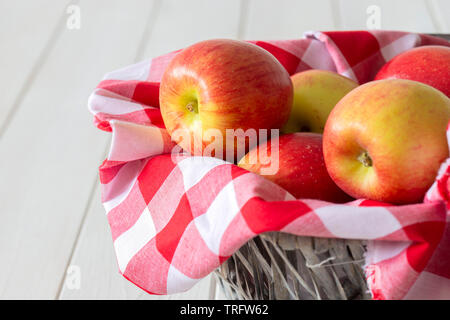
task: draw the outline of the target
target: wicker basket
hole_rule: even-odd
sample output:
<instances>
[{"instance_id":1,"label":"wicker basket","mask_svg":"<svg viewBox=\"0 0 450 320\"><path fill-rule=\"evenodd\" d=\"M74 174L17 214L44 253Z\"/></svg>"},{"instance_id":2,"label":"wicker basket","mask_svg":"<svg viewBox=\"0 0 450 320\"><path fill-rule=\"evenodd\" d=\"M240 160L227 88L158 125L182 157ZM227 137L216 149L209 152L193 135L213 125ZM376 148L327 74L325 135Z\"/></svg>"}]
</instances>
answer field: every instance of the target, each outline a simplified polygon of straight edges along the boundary
<instances>
[{"instance_id":1,"label":"wicker basket","mask_svg":"<svg viewBox=\"0 0 450 320\"><path fill-rule=\"evenodd\" d=\"M215 271L216 278L227 298L232 299L252 300L259 299L298 299L302 300L321 299L371 299L363 270L365 247L364 242L355 240L333 239L303 237L277 232L273 232L260 235L249 241ZM442 38L450 41L450 34L430 34L430 35Z\"/></svg>"},{"instance_id":2,"label":"wicker basket","mask_svg":"<svg viewBox=\"0 0 450 320\"><path fill-rule=\"evenodd\" d=\"M279 232L272 232L258 236L248 242L215 271L218 282L228 299L252 300L265 299L298 299L302 300L323 299L371 299L367 286L363 270L365 247L362 241L350 240L301 237Z\"/></svg>"}]
</instances>

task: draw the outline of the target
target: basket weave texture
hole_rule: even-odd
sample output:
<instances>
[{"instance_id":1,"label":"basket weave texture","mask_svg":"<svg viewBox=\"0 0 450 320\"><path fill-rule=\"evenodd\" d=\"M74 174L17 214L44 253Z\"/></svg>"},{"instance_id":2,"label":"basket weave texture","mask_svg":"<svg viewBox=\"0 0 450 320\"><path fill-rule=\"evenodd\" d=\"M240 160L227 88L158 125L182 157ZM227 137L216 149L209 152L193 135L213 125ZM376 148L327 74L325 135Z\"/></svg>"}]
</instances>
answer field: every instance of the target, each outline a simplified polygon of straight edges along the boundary
<instances>
[{"instance_id":1,"label":"basket weave texture","mask_svg":"<svg viewBox=\"0 0 450 320\"><path fill-rule=\"evenodd\" d=\"M215 271L216 277L227 298L248 300L259 299L299 299L303 300L318 299L371 299L363 270L365 247L364 241L302 237L276 232L260 235L249 241ZM450 34L430 34L450 41Z\"/></svg>"},{"instance_id":2,"label":"basket weave texture","mask_svg":"<svg viewBox=\"0 0 450 320\"><path fill-rule=\"evenodd\" d=\"M371 299L363 270L365 249L365 244L360 241L354 240L301 237L279 232L272 232L257 236L244 245L215 271L216 278L226 297L230 299L249 300L258 300L265 299L284 300L289 299L306 300L330 299L334 300Z\"/></svg>"}]
</instances>

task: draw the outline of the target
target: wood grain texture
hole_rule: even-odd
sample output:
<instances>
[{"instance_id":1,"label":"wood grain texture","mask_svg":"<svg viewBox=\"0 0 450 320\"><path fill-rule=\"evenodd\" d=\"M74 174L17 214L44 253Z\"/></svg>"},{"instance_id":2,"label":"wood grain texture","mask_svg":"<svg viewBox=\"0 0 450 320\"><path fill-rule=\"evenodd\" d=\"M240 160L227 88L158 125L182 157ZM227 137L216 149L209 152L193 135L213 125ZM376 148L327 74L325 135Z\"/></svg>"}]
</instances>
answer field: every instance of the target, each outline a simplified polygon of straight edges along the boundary
<instances>
[{"instance_id":1,"label":"wood grain texture","mask_svg":"<svg viewBox=\"0 0 450 320\"><path fill-rule=\"evenodd\" d=\"M83 298L94 299L208 299L214 295L215 286L210 288L211 276L208 276L190 290L185 293L163 296L155 296L149 295L124 279L119 273L113 250L113 246L104 211L97 191L91 202L85 223L79 237L70 265L80 266L82 283L79 290L72 290L65 284L62 289L59 299L78 299ZM195 1L162 1L153 8L158 11L151 15L155 20L147 26L143 43L134 45L142 50L139 54L139 59L154 57L160 54L178 49L198 41L213 38L235 38L237 34L237 29L239 13L239 1L233 1L222 2L216 1L193 0ZM186 24L181 32L179 28L181 24L176 22L185 21L186 17L195 15L202 19L195 19Z\"/></svg>"},{"instance_id":2,"label":"wood grain texture","mask_svg":"<svg viewBox=\"0 0 450 320\"><path fill-rule=\"evenodd\" d=\"M69 1L40 0L36 1L16 0L18 1L0 1L0 41L1 45L0 56L0 68L2 75L0 79L0 88L2 88L0 98L0 138L8 120L21 100L23 95L32 84L34 77L45 60L59 33L58 26L60 26L65 15L65 9Z\"/></svg>"},{"instance_id":3,"label":"wood grain texture","mask_svg":"<svg viewBox=\"0 0 450 320\"><path fill-rule=\"evenodd\" d=\"M104 157L110 135L95 129L86 107L87 97L105 73L141 60L181 48L198 41L212 38L285 39L300 37L305 30L367 29L367 6L376 4L381 8L381 28L421 32L450 32L450 1L446 0L226 0L128 0L80 0L78 4L81 10L81 30L66 29L66 6L74 1L42 0L37 1L3 0L0 4L0 67L2 71L0 105L0 213L2 217L0 230L0 298L70 299L188 299L225 298L211 277L205 278L189 292L168 296L150 296L127 281L118 272L108 225L99 197L97 169ZM73 289L66 285L66 272L70 266L80 267L81 288Z\"/></svg>"},{"instance_id":4,"label":"wood grain texture","mask_svg":"<svg viewBox=\"0 0 450 320\"><path fill-rule=\"evenodd\" d=\"M64 275L97 175L97 168L103 158L109 135L101 132L92 126L92 117L86 109L87 96L106 72L130 63L136 55L136 44L140 41L147 16L152 2L142 0L122 1L80 1L82 23L80 30L69 30L63 27L56 43L26 94L8 129L0 141L0 183L2 225L0 224L0 298L37 298L48 299L55 298ZM37 8L34 14L40 15Z\"/></svg>"},{"instance_id":5,"label":"wood grain texture","mask_svg":"<svg viewBox=\"0 0 450 320\"><path fill-rule=\"evenodd\" d=\"M209 298L210 283L210 277L206 277L190 290L185 293L163 296L149 295L122 277L119 273L110 232L105 212L100 200L99 181L98 183L91 204L71 261L68 275L64 282L59 299L137 299L142 300L177 299L205 299ZM79 270L80 280L79 287L71 285L72 275L75 275L69 271L75 266Z\"/></svg>"},{"instance_id":6,"label":"wood grain texture","mask_svg":"<svg viewBox=\"0 0 450 320\"><path fill-rule=\"evenodd\" d=\"M399 30L404 31L429 33L436 32L435 23L430 14L429 9L425 0L398 0L394 1L388 0L364 0L354 1L338 0L337 10L339 10L340 20L341 24L340 29L349 30L367 29L367 20L370 14L366 13L369 6L375 5L380 8L381 28L387 30Z\"/></svg>"},{"instance_id":7,"label":"wood grain texture","mask_svg":"<svg viewBox=\"0 0 450 320\"><path fill-rule=\"evenodd\" d=\"M300 38L305 31L314 30L330 30L335 28L331 2L330 0L316 0L312 1L304 0L279 0L275 2L270 0L245 0L249 1L248 8L248 17L244 23L243 28L243 37L246 39L264 40L271 39L291 39Z\"/></svg>"},{"instance_id":8,"label":"wood grain texture","mask_svg":"<svg viewBox=\"0 0 450 320\"><path fill-rule=\"evenodd\" d=\"M212 0L191 0L187 1L169 0L165 0L161 2L161 7L150 36L147 40L144 51L146 57L153 57L176 50L180 49L199 41L214 38L236 38L238 32L238 28L240 4L240 0L230 0L224 1Z\"/></svg>"}]
</instances>

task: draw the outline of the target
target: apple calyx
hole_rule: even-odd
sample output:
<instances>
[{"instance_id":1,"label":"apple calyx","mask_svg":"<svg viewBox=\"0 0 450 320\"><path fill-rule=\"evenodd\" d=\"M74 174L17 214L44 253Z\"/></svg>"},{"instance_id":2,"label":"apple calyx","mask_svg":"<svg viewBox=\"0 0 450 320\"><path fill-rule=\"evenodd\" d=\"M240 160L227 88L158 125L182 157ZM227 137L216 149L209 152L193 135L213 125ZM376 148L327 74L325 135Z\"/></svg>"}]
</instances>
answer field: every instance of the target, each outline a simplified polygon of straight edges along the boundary
<instances>
[{"instance_id":1,"label":"apple calyx","mask_svg":"<svg viewBox=\"0 0 450 320\"><path fill-rule=\"evenodd\" d=\"M372 167L373 162L367 151L364 151L359 155L357 159L366 167Z\"/></svg>"},{"instance_id":2,"label":"apple calyx","mask_svg":"<svg viewBox=\"0 0 450 320\"><path fill-rule=\"evenodd\" d=\"M198 109L197 102L192 101L188 103L187 102L186 108L191 112L193 112L198 113Z\"/></svg>"}]
</instances>

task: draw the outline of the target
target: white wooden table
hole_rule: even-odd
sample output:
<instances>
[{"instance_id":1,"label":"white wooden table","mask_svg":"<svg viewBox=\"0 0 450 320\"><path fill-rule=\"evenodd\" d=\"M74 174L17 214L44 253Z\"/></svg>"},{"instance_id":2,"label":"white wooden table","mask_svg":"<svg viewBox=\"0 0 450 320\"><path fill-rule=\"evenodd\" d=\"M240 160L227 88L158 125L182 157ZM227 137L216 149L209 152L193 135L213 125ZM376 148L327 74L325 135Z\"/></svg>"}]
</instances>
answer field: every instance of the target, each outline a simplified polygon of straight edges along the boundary
<instances>
[{"instance_id":1,"label":"white wooden table","mask_svg":"<svg viewBox=\"0 0 450 320\"><path fill-rule=\"evenodd\" d=\"M312 0L308 1L292 0L121 0L82 0L78 1L44 0L0 0L0 222L0 299L213 299L221 296L209 276L188 292L170 296L150 296L132 285L119 275L105 214L100 202L97 168L105 157L110 136L93 127L92 118L86 107L87 97L105 73L149 57L156 56L208 38L271 39L299 38L306 30L322 30L367 29L367 8L372 5L379 6L381 28L434 33L450 33L450 0ZM78 9L81 22L78 29L75 20Z\"/></svg>"}]
</instances>

